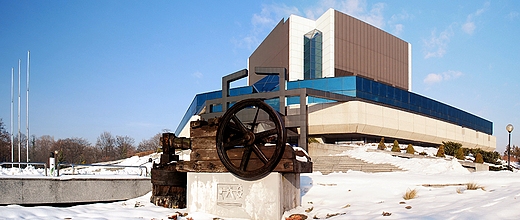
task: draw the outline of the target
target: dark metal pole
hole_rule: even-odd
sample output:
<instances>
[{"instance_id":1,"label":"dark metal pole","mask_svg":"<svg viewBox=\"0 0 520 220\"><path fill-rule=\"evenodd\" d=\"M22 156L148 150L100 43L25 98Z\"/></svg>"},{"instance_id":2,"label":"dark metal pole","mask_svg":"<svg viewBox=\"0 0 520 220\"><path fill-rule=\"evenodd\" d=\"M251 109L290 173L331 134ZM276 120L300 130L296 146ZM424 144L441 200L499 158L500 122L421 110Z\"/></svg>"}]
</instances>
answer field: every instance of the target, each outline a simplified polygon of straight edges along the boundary
<instances>
[{"instance_id":1,"label":"dark metal pole","mask_svg":"<svg viewBox=\"0 0 520 220\"><path fill-rule=\"evenodd\" d=\"M509 132L509 136L508 149L508 169L512 170L510 166L510 156L511 140L511 132Z\"/></svg>"}]
</instances>

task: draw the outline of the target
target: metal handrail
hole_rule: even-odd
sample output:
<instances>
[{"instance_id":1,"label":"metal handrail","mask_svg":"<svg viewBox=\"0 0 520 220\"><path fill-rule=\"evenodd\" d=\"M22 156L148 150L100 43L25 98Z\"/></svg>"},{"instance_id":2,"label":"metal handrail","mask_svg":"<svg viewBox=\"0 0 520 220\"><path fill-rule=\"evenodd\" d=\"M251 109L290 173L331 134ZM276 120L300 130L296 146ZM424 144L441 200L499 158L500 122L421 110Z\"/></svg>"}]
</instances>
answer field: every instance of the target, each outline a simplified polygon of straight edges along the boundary
<instances>
[{"instance_id":1,"label":"metal handrail","mask_svg":"<svg viewBox=\"0 0 520 220\"><path fill-rule=\"evenodd\" d=\"M47 164L43 162L0 162L0 166L7 165L25 165L23 164L28 165L43 165L44 167L45 172L45 176L47 176Z\"/></svg>"},{"instance_id":2,"label":"metal handrail","mask_svg":"<svg viewBox=\"0 0 520 220\"><path fill-rule=\"evenodd\" d=\"M75 172L75 167L104 167L123 168L139 168L141 172L140 171L140 175L141 177L143 173L142 170L143 167L145 170L145 176L147 175L148 171L147 167L146 166L138 165L139 166L131 165L120 165L100 164L78 164L64 163L61 163L57 164L57 175L59 176L60 165L61 166L71 166L72 168L72 172L73 176Z\"/></svg>"}]
</instances>

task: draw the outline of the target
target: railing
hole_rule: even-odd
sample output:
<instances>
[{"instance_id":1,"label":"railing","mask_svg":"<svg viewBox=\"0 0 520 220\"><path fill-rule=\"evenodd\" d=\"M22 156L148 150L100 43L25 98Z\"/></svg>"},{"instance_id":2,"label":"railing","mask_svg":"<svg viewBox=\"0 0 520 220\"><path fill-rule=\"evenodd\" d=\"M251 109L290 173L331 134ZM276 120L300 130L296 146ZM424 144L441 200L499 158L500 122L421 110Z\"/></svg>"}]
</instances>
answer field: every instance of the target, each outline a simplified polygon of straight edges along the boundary
<instances>
[{"instance_id":1,"label":"railing","mask_svg":"<svg viewBox=\"0 0 520 220\"><path fill-rule=\"evenodd\" d=\"M47 164L43 162L2 162L1 161L0 166L8 165L12 165L12 168L15 165L24 165L29 166L27 165L40 166L44 166L45 174L46 177L47 175Z\"/></svg>"},{"instance_id":2,"label":"railing","mask_svg":"<svg viewBox=\"0 0 520 220\"><path fill-rule=\"evenodd\" d=\"M120 168L139 168L140 172L140 176L143 176L142 168L143 169L144 167L145 171L144 175L145 177L148 173L148 170L146 166L140 165L137 166L133 165L117 165L97 164L77 164L63 163L59 163L57 166L57 174L59 177L59 171L61 166L68 166L72 167L72 173L74 176L76 167L101 167Z\"/></svg>"},{"instance_id":3,"label":"railing","mask_svg":"<svg viewBox=\"0 0 520 220\"><path fill-rule=\"evenodd\" d=\"M147 176L148 172L148 170L146 166L140 165L136 166L128 165L117 165L95 164L75 164L63 163L59 163L57 166L57 176L59 176L59 170L61 166L68 166L72 167L72 173L74 176L76 167L100 167L121 168L138 168L140 171L140 176L143 176L143 171L142 173L143 167L145 171L144 176ZM45 171L45 176L47 176L48 175L47 170L47 164L43 162L28 162L30 163L24 162L0 162L0 166L9 165L13 167L15 166L13 165L24 165L43 166Z\"/></svg>"}]
</instances>

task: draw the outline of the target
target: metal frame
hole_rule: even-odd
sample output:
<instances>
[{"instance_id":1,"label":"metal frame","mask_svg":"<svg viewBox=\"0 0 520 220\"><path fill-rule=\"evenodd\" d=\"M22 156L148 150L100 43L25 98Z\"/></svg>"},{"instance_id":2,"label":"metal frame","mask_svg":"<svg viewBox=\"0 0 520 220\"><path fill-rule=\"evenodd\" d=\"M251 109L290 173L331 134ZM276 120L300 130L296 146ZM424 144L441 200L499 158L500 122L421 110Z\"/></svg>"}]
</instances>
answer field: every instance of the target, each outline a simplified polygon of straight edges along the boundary
<instances>
[{"instance_id":1,"label":"metal frame","mask_svg":"<svg viewBox=\"0 0 520 220\"><path fill-rule=\"evenodd\" d=\"M252 98L266 99L279 98L280 102L279 113L284 116L285 126L287 128L300 128L300 133L298 143L299 146L307 150L308 118L307 96L311 96L321 98L342 102L357 100L352 97L320 90L305 88L286 90L286 86L287 72L285 68L275 67L255 67L255 73L261 75L279 75L279 90L272 92L256 93L238 96L229 96L230 87L229 87L230 83L248 76L248 70L244 69L223 77L222 78L222 98L209 100L206 100L205 107L206 111L201 114L202 119L208 119L222 116L228 108L229 103L237 102L241 100ZM287 115L285 97L300 96L300 113L297 115ZM222 112L211 112L211 106L222 105Z\"/></svg>"},{"instance_id":2,"label":"metal frame","mask_svg":"<svg viewBox=\"0 0 520 220\"><path fill-rule=\"evenodd\" d=\"M59 163L55 166L57 167L56 172L57 170L57 176L59 176L60 165L61 166L71 166L72 168L72 175L75 175L75 167L103 167L122 168L139 168L141 172L140 175L141 177L142 175L142 168L146 169L145 170L145 176L149 175L148 174L148 170L146 166L138 165L140 166L122 165L116 165L96 164L77 164L63 163Z\"/></svg>"}]
</instances>

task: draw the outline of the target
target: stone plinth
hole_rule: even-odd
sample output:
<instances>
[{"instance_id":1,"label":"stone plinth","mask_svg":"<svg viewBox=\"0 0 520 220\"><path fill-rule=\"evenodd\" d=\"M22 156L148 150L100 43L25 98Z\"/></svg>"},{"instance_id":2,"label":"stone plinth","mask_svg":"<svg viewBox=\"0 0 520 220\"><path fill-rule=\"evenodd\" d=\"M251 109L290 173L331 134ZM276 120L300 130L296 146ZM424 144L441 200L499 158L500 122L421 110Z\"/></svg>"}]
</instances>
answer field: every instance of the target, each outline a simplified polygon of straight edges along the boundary
<instances>
[{"instance_id":1,"label":"stone plinth","mask_svg":"<svg viewBox=\"0 0 520 220\"><path fill-rule=\"evenodd\" d=\"M283 174L274 172L259 180L253 181L248 181L240 179L230 173L194 173L190 172L187 176L187 203L188 209L192 212L204 212L227 218L266 219L280 219L285 211L296 207L300 205L300 174L289 173Z\"/></svg>"}]
</instances>

